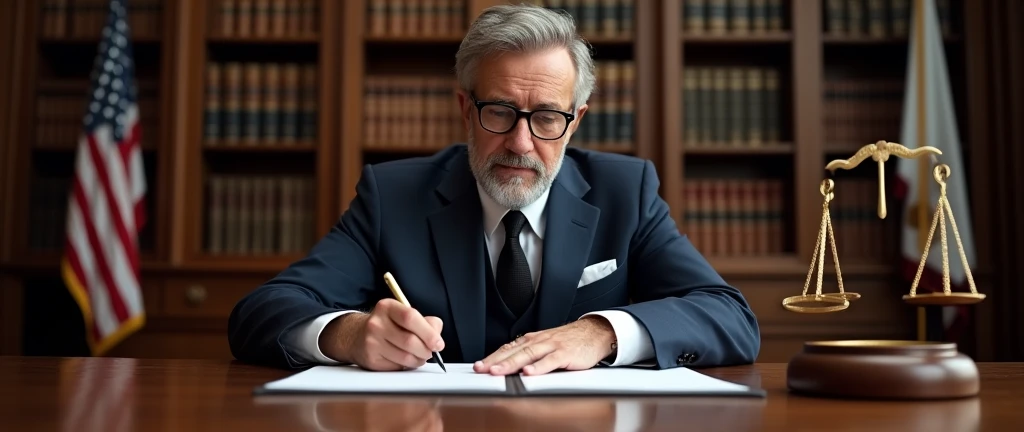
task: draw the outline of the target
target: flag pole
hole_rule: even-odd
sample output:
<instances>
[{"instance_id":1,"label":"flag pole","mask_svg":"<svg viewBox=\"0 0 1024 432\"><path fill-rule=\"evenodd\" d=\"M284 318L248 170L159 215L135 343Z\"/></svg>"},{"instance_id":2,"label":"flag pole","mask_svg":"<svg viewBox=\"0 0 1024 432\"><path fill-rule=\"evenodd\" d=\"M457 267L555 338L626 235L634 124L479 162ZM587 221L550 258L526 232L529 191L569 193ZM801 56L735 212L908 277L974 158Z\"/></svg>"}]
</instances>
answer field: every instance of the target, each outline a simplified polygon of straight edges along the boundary
<instances>
[{"instance_id":1,"label":"flag pole","mask_svg":"<svg viewBox=\"0 0 1024 432\"><path fill-rule=\"evenodd\" d=\"M926 94L925 33L925 0L915 0L914 14L915 24L915 33L916 93L917 147L927 146L926 109ZM929 167L928 158L918 158L917 180L918 190L917 200L917 239L922 255L929 246L926 242L930 224L930 198ZM922 341L927 340L927 322L926 309L918 306L918 339Z\"/></svg>"}]
</instances>

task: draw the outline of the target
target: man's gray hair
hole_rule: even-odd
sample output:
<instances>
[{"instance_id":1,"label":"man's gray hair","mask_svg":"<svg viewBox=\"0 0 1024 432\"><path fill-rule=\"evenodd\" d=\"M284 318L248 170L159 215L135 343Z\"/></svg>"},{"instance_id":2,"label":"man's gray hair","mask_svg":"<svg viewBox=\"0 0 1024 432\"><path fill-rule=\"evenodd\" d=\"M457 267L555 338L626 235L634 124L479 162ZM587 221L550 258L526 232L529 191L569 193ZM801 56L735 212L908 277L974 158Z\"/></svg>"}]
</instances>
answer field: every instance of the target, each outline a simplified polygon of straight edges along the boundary
<instances>
[{"instance_id":1,"label":"man's gray hair","mask_svg":"<svg viewBox=\"0 0 1024 432\"><path fill-rule=\"evenodd\" d=\"M575 22L567 12L531 5L497 5L484 10L470 27L456 55L456 76L461 89L471 91L476 83L476 71L482 58L498 52L530 52L559 47L567 49L576 69L573 97L573 106L578 107L587 102L595 85L594 64L588 43L577 34Z\"/></svg>"}]
</instances>

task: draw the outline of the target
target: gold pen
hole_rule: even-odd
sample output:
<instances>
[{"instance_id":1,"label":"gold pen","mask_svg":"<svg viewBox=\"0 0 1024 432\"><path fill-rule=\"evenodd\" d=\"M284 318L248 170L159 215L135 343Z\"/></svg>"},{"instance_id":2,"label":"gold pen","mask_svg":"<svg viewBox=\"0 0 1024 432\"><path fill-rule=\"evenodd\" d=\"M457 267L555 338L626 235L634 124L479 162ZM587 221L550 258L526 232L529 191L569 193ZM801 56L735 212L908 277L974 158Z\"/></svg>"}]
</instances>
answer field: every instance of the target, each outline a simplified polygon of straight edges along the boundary
<instances>
[{"instance_id":1,"label":"gold pen","mask_svg":"<svg viewBox=\"0 0 1024 432\"><path fill-rule=\"evenodd\" d=\"M408 300L400 288L397 282L391 274L390 272L385 272L384 277L385 281L398 301L408 307L412 307ZM440 352L432 351L432 359L441 367L444 372L447 372L446 368L439 353Z\"/></svg>"}]
</instances>

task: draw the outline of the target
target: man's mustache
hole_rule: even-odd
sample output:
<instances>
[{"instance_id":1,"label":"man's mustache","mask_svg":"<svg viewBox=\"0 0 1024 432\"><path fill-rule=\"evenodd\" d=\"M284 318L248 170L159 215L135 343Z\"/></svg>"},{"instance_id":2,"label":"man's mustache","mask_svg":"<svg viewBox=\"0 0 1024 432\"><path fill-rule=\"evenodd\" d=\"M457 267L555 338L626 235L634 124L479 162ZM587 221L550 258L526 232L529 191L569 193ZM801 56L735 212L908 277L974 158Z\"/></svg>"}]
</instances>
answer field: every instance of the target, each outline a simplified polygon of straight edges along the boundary
<instances>
[{"instance_id":1,"label":"man's mustache","mask_svg":"<svg viewBox=\"0 0 1024 432\"><path fill-rule=\"evenodd\" d=\"M498 164L510 167L531 169L539 173L544 173L544 166L537 161L528 157L515 155L513 154L501 153L490 158L488 162L490 168Z\"/></svg>"}]
</instances>

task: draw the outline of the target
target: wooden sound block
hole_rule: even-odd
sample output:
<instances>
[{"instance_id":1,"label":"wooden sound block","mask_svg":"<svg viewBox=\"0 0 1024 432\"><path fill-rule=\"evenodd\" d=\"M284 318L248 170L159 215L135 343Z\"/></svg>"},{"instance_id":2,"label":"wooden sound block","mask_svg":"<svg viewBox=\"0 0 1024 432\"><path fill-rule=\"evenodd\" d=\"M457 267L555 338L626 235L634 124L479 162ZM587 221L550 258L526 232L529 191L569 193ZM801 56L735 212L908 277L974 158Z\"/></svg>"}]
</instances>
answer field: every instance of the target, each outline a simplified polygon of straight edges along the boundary
<instances>
[{"instance_id":1,"label":"wooden sound block","mask_svg":"<svg viewBox=\"0 0 1024 432\"><path fill-rule=\"evenodd\" d=\"M973 360L958 351L955 343L944 343L890 340L807 341L802 351L789 362L787 372L787 386L793 392L817 396L872 399L946 399L976 396L980 388L978 369Z\"/></svg>"}]
</instances>

